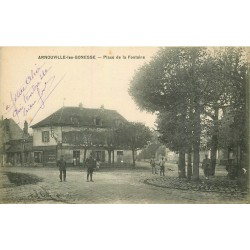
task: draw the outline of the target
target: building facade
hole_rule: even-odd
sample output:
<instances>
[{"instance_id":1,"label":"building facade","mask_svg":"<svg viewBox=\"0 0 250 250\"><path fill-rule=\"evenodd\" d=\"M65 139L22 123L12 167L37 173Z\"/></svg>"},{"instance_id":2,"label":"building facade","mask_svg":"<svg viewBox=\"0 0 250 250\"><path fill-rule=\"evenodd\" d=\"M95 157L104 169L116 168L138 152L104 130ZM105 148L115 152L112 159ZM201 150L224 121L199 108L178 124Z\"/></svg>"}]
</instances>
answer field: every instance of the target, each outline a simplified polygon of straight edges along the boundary
<instances>
[{"instance_id":1,"label":"building facade","mask_svg":"<svg viewBox=\"0 0 250 250\"><path fill-rule=\"evenodd\" d=\"M62 154L68 164L74 166L83 166L86 159L91 153L94 153L96 159L105 164L115 164L132 163L132 154L130 150L125 150L115 146L112 135L116 127L128 121L115 110L108 110L103 108L95 109L84 108L80 106L78 107L63 107L48 117L31 127L33 131L33 144L34 164L46 166L55 165Z\"/></svg>"},{"instance_id":2,"label":"building facade","mask_svg":"<svg viewBox=\"0 0 250 250\"><path fill-rule=\"evenodd\" d=\"M28 136L27 138L24 138L16 140L11 140L5 144L5 148L6 148L5 152L6 158L5 156L5 161L7 164L19 166L32 166L34 162L33 145L33 141L32 136Z\"/></svg>"},{"instance_id":3,"label":"building facade","mask_svg":"<svg viewBox=\"0 0 250 250\"><path fill-rule=\"evenodd\" d=\"M32 164L33 157L32 150L32 137L28 133L28 123L25 121L23 130L17 125L13 119L2 119L0 122L0 136L1 138L0 143L1 143L0 147L1 165L3 166L4 164L19 165Z\"/></svg>"}]
</instances>

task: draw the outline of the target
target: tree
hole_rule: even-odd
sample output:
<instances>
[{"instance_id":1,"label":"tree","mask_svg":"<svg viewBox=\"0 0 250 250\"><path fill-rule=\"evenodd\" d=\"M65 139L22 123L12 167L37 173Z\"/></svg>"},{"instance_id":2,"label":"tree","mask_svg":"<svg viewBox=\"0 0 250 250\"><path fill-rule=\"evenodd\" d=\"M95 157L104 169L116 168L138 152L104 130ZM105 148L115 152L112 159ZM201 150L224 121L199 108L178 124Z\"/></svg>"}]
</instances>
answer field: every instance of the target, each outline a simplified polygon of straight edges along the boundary
<instances>
[{"instance_id":1,"label":"tree","mask_svg":"<svg viewBox=\"0 0 250 250\"><path fill-rule=\"evenodd\" d=\"M224 149L228 150L228 160L229 158L229 152L233 153L236 157L236 162L235 162L239 167L240 168L245 167L243 168L248 168L248 165L246 163L247 141L248 141L247 134L247 125L246 120L244 115L243 117L240 113L236 113L232 110L227 108L227 112L225 112L223 116L219 122L218 131L219 131L218 140L218 147Z\"/></svg>"},{"instance_id":2,"label":"tree","mask_svg":"<svg viewBox=\"0 0 250 250\"><path fill-rule=\"evenodd\" d=\"M247 54L244 48L228 48L224 54L224 60L226 64L223 69L223 73L224 73L229 82L228 92L230 96L229 103L230 104L225 113L224 116L225 117L231 116L231 123L229 126L231 130L232 143L231 145L233 149L236 156L236 162L238 167L242 168L244 163L244 168L248 168L248 164L246 164L246 159L247 145L247 122L246 118L248 118L246 101L247 87L249 83L248 73L249 69L249 63L247 58Z\"/></svg>"},{"instance_id":3,"label":"tree","mask_svg":"<svg viewBox=\"0 0 250 250\"><path fill-rule=\"evenodd\" d=\"M143 147L148 144L152 137L152 133L150 129L148 127L141 123L135 122L129 122L131 123L124 124L117 129L117 140L120 146L123 146L131 149L132 152L133 166L135 169L135 152Z\"/></svg>"},{"instance_id":4,"label":"tree","mask_svg":"<svg viewBox=\"0 0 250 250\"><path fill-rule=\"evenodd\" d=\"M140 159L149 159L153 156L154 156L157 150L161 145L161 143L157 142L151 142L151 143L144 148L143 148L141 152L138 156L137 158Z\"/></svg>"},{"instance_id":5,"label":"tree","mask_svg":"<svg viewBox=\"0 0 250 250\"><path fill-rule=\"evenodd\" d=\"M179 153L179 159L178 161L179 175L182 179L186 176L185 169L185 153L187 146L188 142L186 133L187 133L185 122L183 122L183 115L179 113L171 112L167 112L163 113L159 113L157 121L158 129L161 135L159 137L160 141L163 143L171 150Z\"/></svg>"},{"instance_id":6,"label":"tree","mask_svg":"<svg viewBox=\"0 0 250 250\"><path fill-rule=\"evenodd\" d=\"M209 143L211 150L212 172L213 176L215 172L216 160L216 155L218 148L219 143L218 139L220 135L219 129L220 121L222 110L231 109L233 108L238 113L241 118L245 119L246 115L245 104L246 100L245 93L246 95L247 77L247 63L246 52L244 48L238 47L228 47L224 48L219 48L213 49L211 54L213 65L213 71L214 73L212 79L214 83L210 91L211 97L207 102L204 112L206 116L210 118L210 128L208 128L210 139ZM243 126L244 122L240 122Z\"/></svg>"},{"instance_id":7,"label":"tree","mask_svg":"<svg viewBox=\"0 0 250 250\"><path fill-rule=\"evenodd\" d=\"M117 135L115 127L111 129L105 130L100 131L98 136L97 137L98 143L102 145L108 152L108 163L110 167L111 165L111 157L112 151L114 155L114 149L115 147L119 147L119 143L116 136Z\"/></svg>"},{"instance_id":8,"label":"tree","mask_svg":"<svg viewBox=\"0 0 250 250\"><path fill-rule=\"evenodd\" d=\"M137 158L140 159L150 159L153 155L154 157L156 153L160 151L160 154L162 154L161 150L162 151L166 152L165 151L165 146L161 143L159 142L159 138L160 134L157 131L153 130L152 133L152 135L150 143L143 148L141 152L138 156ZM162 148L162 146L164 146L164 151Z\"/></svg>"},{"instance_id":9,"label":"tree","mask_svg":"<svg viewBox=\"0 0 250 250\"><path fill-rule=\"evenodd\" d=\"M163 133L162 138L172 147L177 151L181 151L182 159L179 163L181 169L183 169L184 159L185 155L184 150L189 153L193 150L193 179L197 180L199 177L199 152L201 145L201 138L205 134L203 130L210 129L212 141L211 146L213 159L216 154L218 142L218 124L219 110L229 103L236 106L238 111L242 108L240 104L242 99L244 100L241 89L244 89L245 64L241 59L244 52L240 49L231 49L233 48L215 50L208 48L163 48L158 53L151 61L140 68L135 74L130 85L129 92L132 97L140 108L152 112L157 112L158 116L158 126ZM169 132L160 125L164 122L166 127L172 126L171 132ZM168 117L175 119L174 128L171 121L167 121ZM182 138L184 142L189 141L189 143L184 143L180 144L179 138ZM233 90L240 85L239 90ZM208 122L208 115L212 122Z\"/></svg>"},{"instance_id":10,"label":"tree","mask_svg":"<svg viewBox=\"0 0 250 250\"><path fill-rule=\"evenodd\" d=\"M189 123L192 118L192 131L188 130L192 135L192 144L194 155L194 176L193 174L194 179L199 179L199 155L201 128L200 126L202 109L204 104L204 94L208 83L203 76L211 72L208 71L209 61L206 61L207 55L206 48L200 48L169 48L161 49L154 59L150 63L145 65L138 70L131 82L129 92L132 97L141 109L143 109L161 114L169 112L179 116L178 123L178 131L180 131L184 121L185 121L189 111ZM182 145L178 143L175 146L176 150L181 150L182 160L180 163L182 169L185 168L184 162L185 152ZM182 132L182 135L187 135L187 132ZM179 141L177 137L177 140L173 140L172 143ZM179 137L183 138L179 133ZM178 132L175 135L177 136Z\"/></svg>"},{"instance_id":11,"label":"tree","mask_svg":"<svg viewBox=\"0 0 250 250\"><path fill-rule=\"evenodd\" d=\"M112 151L116 148L114 147L119 147L119 143L116 136L116 129L114 128L110 129L95 129L89 130L89 133L84 134L84 143L82 144L86 150L90 147L88 146L95 147L101 147L105 148L108 152L108 163L110 167L111 165L111 157Z\"/></svg>"}]
</instances>

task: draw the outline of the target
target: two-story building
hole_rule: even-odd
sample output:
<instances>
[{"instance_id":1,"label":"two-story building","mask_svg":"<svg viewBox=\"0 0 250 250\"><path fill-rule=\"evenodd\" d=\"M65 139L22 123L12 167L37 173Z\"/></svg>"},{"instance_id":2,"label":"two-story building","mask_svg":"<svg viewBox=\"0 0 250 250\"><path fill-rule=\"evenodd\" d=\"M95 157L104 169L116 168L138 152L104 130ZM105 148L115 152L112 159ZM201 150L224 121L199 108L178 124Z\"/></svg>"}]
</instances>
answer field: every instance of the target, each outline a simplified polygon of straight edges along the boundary
<instances>
[{"instance_id":1,"label":"two-story building","mask_svg":"<svg viewBox=\"0 0 250 250\"><path fill-rule=\"evenodd\" d=\"M102 108L99 109L85 108L80 105L77 107L63 107L41 121L31 127L33 130L33 140L34 164L47 166L50 165L55 165L57 160L63 155L67 163L80 166L84 163L86 158L92 152L94 153L96 158L102 162L111 164L112 163L132 162L132 156L131 151L122 149L117 146L112 135L116 127L123 123L127 123L127 120L116 111Z\"/></svg>"}]
</instances>

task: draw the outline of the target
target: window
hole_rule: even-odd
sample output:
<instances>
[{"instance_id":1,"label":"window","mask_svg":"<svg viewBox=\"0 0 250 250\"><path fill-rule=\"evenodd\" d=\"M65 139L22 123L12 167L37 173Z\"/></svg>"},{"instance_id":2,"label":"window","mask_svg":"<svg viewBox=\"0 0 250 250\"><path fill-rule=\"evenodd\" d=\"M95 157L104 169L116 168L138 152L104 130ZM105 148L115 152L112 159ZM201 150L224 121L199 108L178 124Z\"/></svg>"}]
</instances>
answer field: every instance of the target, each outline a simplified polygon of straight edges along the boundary
<instances>
[{"instance_id":1,"label":"window","mask_svg":"<svg viewBox=\"0 0 250 250\"><path fill-rule=\"evenodd\" d=\"M74 131L72 135L73 135L73 143L76 143L74 144L79 143L80 143L80 133L78 131Z\"/></svg>"},{"instance_id":2,"label":"window","mask_svg":"<svg viewBox=\"0 0 250 250\"><path fill-rule=\"evenodd\" d=\"M97 126L102 126L102 122L101 118L98 117L94 119L94 124Z\"/></svg>"},{"instance_id":3,"label":"window","mask_svg":"<svg viewBox=\"0 0 250 250\"><path fill-rule=\"evenodd\" d=\"M71 123L75 124L79 124L79 117L76 115L75 115L71 116L70 120L71 118Z\"/></svg>"},{"instance_id":4,"label":"window","mask_svg":"<svg viewBox=\"0 0 250 250\"><path fill-rule=\"evenodd\" d=\"M39 151L40 152L34 152L34 162L37 163L42 163L43 157L43 152Z\"/></svg>"},{"instance_id":5,"label":"window","mask_svg":"<svg viewBox=\"0 0 250 250\"><path fill-rule=\"evenodd\" d=\"M105 162L105 151L94 151L94 157L95 157L97 161Z\"/></svg>"},{"instance_id":6,"label":"window","mask_svg":"<svg viewBox=\"0 0 250 250\"><path fill-rule=\"evenodd\" d=\"M62 143L68 143L68 137L66 132L62 132Z\"/></svg>"},{"instance_id":7,"label":"window","mask_svg":"<svg viewBox=\"0 0 250 250\"><path fill-rule=\"evenodd\" d=\"M123 151L117 151L117 162L119 163L123 163Z\"/></svg>"},{"instance_id":8,"label":"window","mask_svg":"<svg viewBox=\"0 0 250 250\"><path fill-rule=\"evenodd\" d=\"M49 131L43 131L42 134L42 142L49 142Z\"/></svg>"}]
</instances>

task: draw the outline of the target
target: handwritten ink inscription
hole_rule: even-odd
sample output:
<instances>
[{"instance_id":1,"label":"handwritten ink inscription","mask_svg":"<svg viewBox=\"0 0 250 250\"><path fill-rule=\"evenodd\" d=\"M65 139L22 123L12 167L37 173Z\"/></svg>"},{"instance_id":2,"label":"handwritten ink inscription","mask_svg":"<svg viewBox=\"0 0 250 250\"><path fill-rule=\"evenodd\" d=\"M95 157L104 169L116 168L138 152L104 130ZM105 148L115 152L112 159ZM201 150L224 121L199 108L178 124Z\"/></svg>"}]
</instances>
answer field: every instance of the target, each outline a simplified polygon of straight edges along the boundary
<instances>
[{"instance_id":1,"label":"handwritten ink inscription","mask_svg":"<svg viewBox=\"0 0 250 250\"><path fill-rule=\"evenodd\" d=\"M16 119L19 123L21 117L25 117L26 120L29 116L28 122L30 125L40 110L45 108L45 104L48 99L52 93L63 79L65 76L64 74L58 81L55 75L51 73L52 69L52 66L47 66L45 63L41 65L35 65L34 69L31 69L30 72L24 80L22 84L13 92L10 92L10 103L4 105L5 113L10 113L12 117Z\"/></svg>"}]
</instances>

